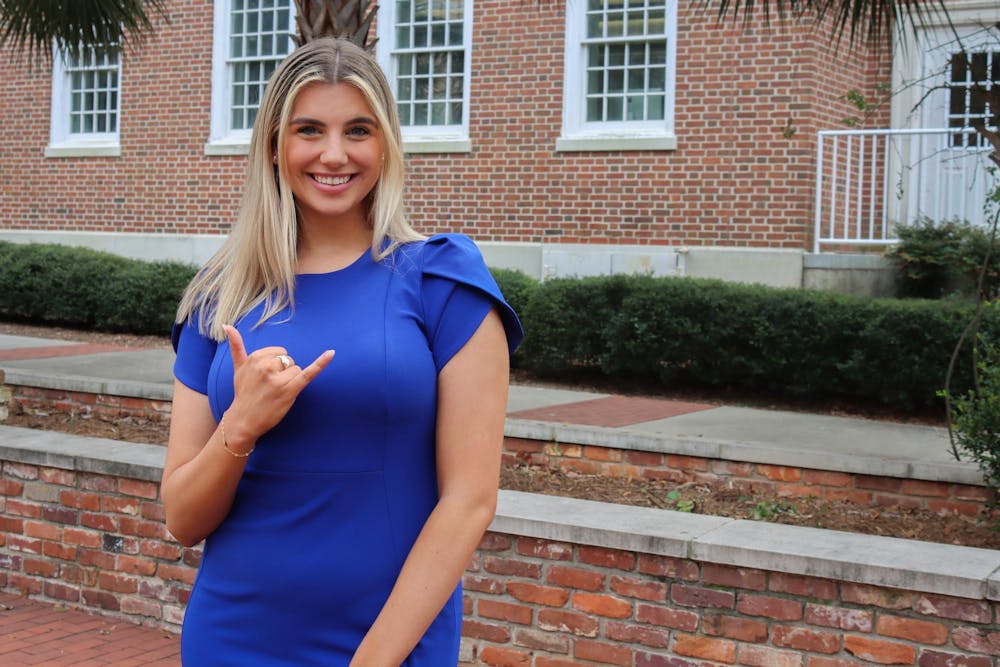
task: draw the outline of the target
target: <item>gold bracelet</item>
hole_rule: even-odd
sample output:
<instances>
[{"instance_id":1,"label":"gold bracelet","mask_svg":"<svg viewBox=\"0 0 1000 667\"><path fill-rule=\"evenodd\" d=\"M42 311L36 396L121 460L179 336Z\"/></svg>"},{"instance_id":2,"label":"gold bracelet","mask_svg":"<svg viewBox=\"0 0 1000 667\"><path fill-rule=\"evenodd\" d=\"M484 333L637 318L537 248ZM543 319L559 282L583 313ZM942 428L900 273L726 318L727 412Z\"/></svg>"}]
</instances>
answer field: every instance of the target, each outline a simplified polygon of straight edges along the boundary
<instances>
[{"instance_id":1,"label":"gold bracelet","mask_svg":"<svg viewBox=\"0 0 1000 667\"><path fill-rule=\"evenodd\" d=\"M224 416L220 421L219 426L223 440L223 446L226 452L227 452L234 457L239 458L246 458L250 456L254 450L255 446L245 453L239 453L233 450L228 446L224 426Z\"/></svg>"}]
</instances>

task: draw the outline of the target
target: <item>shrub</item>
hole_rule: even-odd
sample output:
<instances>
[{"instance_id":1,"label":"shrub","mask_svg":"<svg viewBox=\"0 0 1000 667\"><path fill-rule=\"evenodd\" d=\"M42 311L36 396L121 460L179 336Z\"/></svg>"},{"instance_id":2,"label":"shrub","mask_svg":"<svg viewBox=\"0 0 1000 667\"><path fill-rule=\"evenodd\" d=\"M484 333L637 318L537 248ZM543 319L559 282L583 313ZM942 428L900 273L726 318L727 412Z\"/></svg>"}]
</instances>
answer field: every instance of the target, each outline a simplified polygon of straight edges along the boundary
<instances>
[{"instance_id":1,"label":"shrub","mask_svg":"<svg viewBox=\"0 0 1000 667\"><path fill-rule=\"evenodd\" d=\"M90 249L47 244L17 244L0 242L0 315L9 319L97 330L168 334L183 289L193 276L196 268L185 264L169 262L144 262Z\"/></svg>"},{"instance_id":2,"label":"shrub","mask_svg":"<svg viewBox=\"0 0 1000 667\"><path fill-rule=\"evenodd\" d=\"M499 287L501 292L508 303L519 316L523 315L527 305L534 292L539 287L539 282L521 271L509 269L491 268L490 270Z\"/></svg>"},{"instance_id":3,"label":"shrub","mask_svg":"<svg viewBox=\"0 0 1000 667\"><path fill-rule=\"evenodd\" d=\"M906 410L921 409L938 404L937 391L943 386L951 353L975 307L965 299L944 301L875 299L800 289L780 289L697 279L638 276L613 276L597 278L556 280L540 285L523 316L528 334L521 365L543 375L563 375L575 370L603 373L620 381L655 382L667 387L692 386L815 400L834 398L869 401ZM954 387L968 387L971 373L965 353L953 379ZM995 322L984 320L983 327L999 330Z\"/></svg>"},{"instance_id":4,"label":"shrub","mask_svg":"<svg viewBox=\"0 0 1000 667\"><path fill-rule=\"evenodd\" d=\"M980 270L984 264L991 241L990 231L959 220L936 222L928 218L923 218L910 225L897 226L898 244L886 252L886 256L894 261L899 269L901 293L905 296L924 298L938 298L956 293L974 297ZM1000 286L1000 252L992 251L984 281L984 294L995 294Z\"/></svg>"},{"instance_id":5,"label":"shrub","mask_svg":"<svg viewBox=\"0 0 1000 667\"><path fill-rule=\"evenodd\" d=\"M641 277L617 275L597 277L554 279L541 284L534 292L523 313L526 333L522 354L522 363L533 370L551 374L570 373L576 370L592 370L599 367L606 348L606 325L620 308L623 299Z\"/></svg>"},{"instance_id":6,"label":"shrub","mask_svg":"<svg viewBox=\"0 0 1000 667\"><path fill-rule=\"evenodd\" d=\"M958 452L967 456L978 465L983 475L984 481L993 494L991 505L997 507L997 497L1000 492L1000 347L995 336L984 336L979 339L981 356L978 366L977 386L962 394L950 394L952 405L952 427L953 441Z\"/></svg>"}]
</instances>

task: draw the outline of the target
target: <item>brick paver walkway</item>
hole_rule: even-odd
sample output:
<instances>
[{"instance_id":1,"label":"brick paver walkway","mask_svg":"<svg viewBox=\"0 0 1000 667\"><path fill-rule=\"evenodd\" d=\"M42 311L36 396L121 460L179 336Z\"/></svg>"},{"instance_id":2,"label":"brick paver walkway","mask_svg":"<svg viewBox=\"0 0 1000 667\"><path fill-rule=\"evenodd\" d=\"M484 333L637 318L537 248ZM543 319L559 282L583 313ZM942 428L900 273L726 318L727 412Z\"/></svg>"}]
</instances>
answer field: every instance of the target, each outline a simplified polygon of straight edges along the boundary
<instances>
[{"instance_id":1,"label":"brick paver walkway","mask_svg":"<svg viewBox=\"0 0 1000 667\"><path fill-rule=\"evenodd\" d=\"M65 607L36 602L14 594L0 593L0 663L3 667L40 666L107 667L128 667L139 666L176 667L180 666L180 642L178 636L168 632L92 615Z\"/></svg>"},{"instance_id":2,"label":"brick paver walkway","mask_svg":"<svg viewBox=\"0 0 1000 667\"><path fill-rule=\"evenodd\" d=\"M559 405L512 412L508 415L515 418L607 427L619 427L651 421L718 407L715 405L651 398L615 395L606 397Z\"/></svg>"}]
</instances>

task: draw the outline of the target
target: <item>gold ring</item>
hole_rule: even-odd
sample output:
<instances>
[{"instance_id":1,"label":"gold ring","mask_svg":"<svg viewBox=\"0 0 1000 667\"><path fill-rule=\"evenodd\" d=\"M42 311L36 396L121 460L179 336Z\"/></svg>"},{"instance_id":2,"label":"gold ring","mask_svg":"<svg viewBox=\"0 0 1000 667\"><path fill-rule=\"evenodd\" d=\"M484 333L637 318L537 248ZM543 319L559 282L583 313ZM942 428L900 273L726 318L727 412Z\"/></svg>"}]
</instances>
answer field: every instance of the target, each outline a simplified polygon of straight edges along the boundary
<instances>
[{"instance_id":1,"label":"gold ring","mask_svg":"<svg viewBox=\"0 0 1000 667\"><path fill-rule=\"evenodd\" d=\"M282 366L282 370L288 369L293 363L290 357L283 354L276 357Z\"/></svg>"}]
</instances>

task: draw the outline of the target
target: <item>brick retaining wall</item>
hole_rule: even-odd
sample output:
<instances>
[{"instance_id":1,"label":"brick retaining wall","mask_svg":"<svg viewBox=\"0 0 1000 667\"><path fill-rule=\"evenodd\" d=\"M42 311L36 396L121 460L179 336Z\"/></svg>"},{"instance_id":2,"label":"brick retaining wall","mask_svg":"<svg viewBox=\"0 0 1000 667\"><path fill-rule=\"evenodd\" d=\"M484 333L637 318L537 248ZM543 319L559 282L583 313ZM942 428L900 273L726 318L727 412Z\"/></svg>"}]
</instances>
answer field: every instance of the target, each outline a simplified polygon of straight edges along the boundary
<instances>
[{"instance_id":1,"label":"brick retaining wall","mask_svg":"<svg viewBox=\"0 0 1000 667\"><path fill-rule=\"evenodd\" d=\"M980 514L991 495L988 488L978 485L810 469L796 466L752 463L695 456L566 443L558 443L508 436L505 440L504 460L507 465L529 465L573 473L675 481L680 484L727 481L737 488L773 492L790 497L817 497L827 500L843 500L862 505L903 506L922 508L941 513Z\"/></svg>"},{"instance_id":2,"label":"brick retaining wall","mask_svg":"<svg viewBox=\"0 0 1000 667\"><path fill-rule=\"evenodd\" d=\"M775 492L788 497L817 497L827 500L843 500L862 505L907 506L943 513L980 514L991 495L984 485L812 469L799 466L757 463L621 447L569 443L507 435L505 439L504 462L508 465L526 465L549 468L572 473L669 480L679 483L728 481L738 488ZM10 384L13 401L23 408L50 410L115 418L126 417L149 419L165 423L169 421L171 405L169 397L118 396L59 388L49 388Z\"/></svg>"},{"instance_id":3,"label":"brick retaining wall","mask_svg":"<svg viewBox=\"0 0 1000 667\"><path fill-rule=\"evenodd\" d=\"M504 491L496 520L472 561L466 579L463 661L471 664L561 667L577 664L607 664L634 667L689 667L724 664L812 667L895 664L925 667L997 667L1000 645L997 622L1000 594L1000 552L732 520ZM166 534L157 486L164 449L0 426L0 587L177 630L201 552L179 546Z\"/></svg>"}]
</instances>

